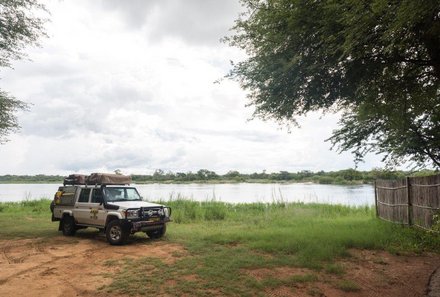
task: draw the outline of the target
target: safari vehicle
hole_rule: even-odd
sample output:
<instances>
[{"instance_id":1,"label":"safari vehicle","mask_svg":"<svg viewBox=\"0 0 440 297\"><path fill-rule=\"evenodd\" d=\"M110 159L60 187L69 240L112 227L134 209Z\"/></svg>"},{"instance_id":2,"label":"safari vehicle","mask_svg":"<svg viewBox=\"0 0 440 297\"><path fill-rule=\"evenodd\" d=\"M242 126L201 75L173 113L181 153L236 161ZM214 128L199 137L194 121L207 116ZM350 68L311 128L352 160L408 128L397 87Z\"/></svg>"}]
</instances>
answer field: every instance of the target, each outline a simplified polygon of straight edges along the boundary
<instances>
[{"instance_id":1,"label":"safari vehicle","mask_svg":"<svg viewBox=\"0 0 440 297\"><path fill-rule=\"evenodd\" d=\"M64 184L58 190L51 205L52 221L59 221L59 229L65 236L73 236L78 229L93 227L105 232L108 242L113 245L121 245L127 240L129 235L138 232L144 232L151 238L160 238L166 233L166 224L170 222L171 208L156 204L143 201L135 187L130 186L131 177L112 174L102 174L94 173L89 176L79 175L71 175L64 179Z\"/></svg>"}]
</instances>

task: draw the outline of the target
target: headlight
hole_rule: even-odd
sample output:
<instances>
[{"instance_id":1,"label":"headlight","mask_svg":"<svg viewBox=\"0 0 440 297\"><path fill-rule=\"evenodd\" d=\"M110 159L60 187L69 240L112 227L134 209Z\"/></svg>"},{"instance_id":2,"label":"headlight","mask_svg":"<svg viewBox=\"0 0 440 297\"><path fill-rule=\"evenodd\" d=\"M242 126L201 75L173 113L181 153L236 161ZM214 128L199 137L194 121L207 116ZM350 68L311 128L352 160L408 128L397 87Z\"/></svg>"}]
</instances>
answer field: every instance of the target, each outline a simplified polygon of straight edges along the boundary
<instances>
[{"instance_id":1,"label":"headlight","mask_svg":"<svg viewBox=\"0 0 440 297\"><path fill-rule=\"evenodd\" d=\"M126 210L125 213L126 218L138 218L139 216L139 210Z\"/></svg>"},{"instance_id":2,"label":"headlight","mask_svg":"<svg viewBox=\"0 0 440 297\"><path fill-rule=\"evenodd\" d=\"M166 217L170 217L170 208L164 208L163 210Z\"/></svg>"}]
</instances>

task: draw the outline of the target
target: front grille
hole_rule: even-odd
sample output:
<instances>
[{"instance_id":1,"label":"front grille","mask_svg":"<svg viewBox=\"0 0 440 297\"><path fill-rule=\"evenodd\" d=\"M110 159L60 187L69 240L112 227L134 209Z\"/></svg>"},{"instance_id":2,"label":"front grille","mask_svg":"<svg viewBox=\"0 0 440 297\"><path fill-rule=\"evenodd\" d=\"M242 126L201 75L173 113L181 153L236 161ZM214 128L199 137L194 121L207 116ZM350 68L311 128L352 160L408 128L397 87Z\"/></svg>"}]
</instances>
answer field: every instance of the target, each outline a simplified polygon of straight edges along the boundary
<instances>
[{"instance_id":1,"label":"front grille","mask_svg":"<svg viewBox=\"0 0 440 297\"><path fill-rule=\"evenodd\" d=\"M140 217L146 219L158 217L160 218L164 217L164 213L163 208L155 207L141 207L140 210Z\"/></svg>"}]
</instances>

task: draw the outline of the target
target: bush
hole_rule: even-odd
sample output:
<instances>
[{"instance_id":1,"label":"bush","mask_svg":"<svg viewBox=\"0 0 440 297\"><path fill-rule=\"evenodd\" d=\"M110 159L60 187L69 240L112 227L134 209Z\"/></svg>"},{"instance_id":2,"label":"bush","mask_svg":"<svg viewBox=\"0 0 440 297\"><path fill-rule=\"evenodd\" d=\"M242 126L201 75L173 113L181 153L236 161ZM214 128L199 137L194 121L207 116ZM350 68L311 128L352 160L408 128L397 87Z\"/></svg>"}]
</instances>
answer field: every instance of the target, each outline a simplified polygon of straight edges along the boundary
<instances>
[{"instance_id":1,"label":"bush","mask_svg":"<svg viewBox=\"0 0 440 297\"><path fill-rule=\"evenodd\" d=\"M332 177L326 176L321 176L319 177L318 178L318 183L321 184L332 184L334 183L334 179Z\"/></svg>"}]
</instances>

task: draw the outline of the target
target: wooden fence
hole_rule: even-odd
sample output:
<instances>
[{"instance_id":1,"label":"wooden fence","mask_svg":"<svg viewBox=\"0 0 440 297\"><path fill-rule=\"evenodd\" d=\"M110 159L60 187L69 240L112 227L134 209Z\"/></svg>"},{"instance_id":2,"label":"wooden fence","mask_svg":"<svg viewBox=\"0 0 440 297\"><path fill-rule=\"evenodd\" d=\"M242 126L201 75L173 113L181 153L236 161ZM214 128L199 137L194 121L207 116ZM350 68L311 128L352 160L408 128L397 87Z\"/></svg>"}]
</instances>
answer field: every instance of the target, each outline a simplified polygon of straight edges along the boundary
<instances>
[{"instance_id":1,"label":"wooden fence","mask_svg":"<svg viewBox=\"0 0 440 297\"><path fill-rule=\"evenodd\" d=\"M407 225L413 225L430 231L433 224L433 215L440 213L440 175L420 177L409 177L399 180L375 180L375 191L376 213L378 217L384 220Z\"/></svg>"}]
</instances>

